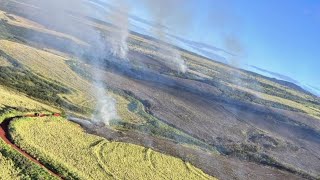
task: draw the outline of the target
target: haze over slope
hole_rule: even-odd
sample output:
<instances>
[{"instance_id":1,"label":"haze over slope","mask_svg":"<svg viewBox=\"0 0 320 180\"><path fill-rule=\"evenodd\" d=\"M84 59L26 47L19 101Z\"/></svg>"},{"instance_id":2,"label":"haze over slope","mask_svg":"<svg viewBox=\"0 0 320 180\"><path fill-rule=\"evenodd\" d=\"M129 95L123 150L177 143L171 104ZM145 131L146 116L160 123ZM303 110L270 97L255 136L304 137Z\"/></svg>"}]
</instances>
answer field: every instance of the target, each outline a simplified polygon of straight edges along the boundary
<instances>
[{"instance_id":1,"label":"haze over slope","mask_svg":"<svg viewBox=\"0 0 320 180\"><path fill-rule=\"evenodd\" d=\"M52 1L48 3L36 0L16 1L0 1L0 75L1 91L7 93L14 91L24 98L33 98L27 101L41 101L34 106L27 109L42 109L52 111L63 109L71 117L80 117L93 120L89 121L73 118L89 132L101 136L113 141L127 142L144 146L177 157L189 162L209 175L222 179L317 179L320 175L320 99L291 83L276 80L226 65L166 43L164 39L158 39L127 30L126 25L107 22L97 18L91 14L94 9L87 3L74 5L75 1ZM124 12L113 12L114 21L126 19L128 15ZM0 103L2 108L9 106L25 106L25 99L22 104Z\"/></svg>"}]
</instances>

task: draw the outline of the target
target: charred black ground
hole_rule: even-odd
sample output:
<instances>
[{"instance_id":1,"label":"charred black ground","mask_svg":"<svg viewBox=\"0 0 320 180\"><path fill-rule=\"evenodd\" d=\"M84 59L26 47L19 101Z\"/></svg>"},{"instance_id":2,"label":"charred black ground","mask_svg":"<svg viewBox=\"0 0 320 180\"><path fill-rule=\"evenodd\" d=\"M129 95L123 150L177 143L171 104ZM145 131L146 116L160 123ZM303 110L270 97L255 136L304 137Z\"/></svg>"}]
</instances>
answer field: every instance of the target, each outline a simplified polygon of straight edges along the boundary
<instances>
[{"instance_id":1,"label":"charred black ground","mask_svg":"<svg viewBox=\"0 0 320 180\"><path fill-rule=\"evenodd\" d=\"M320 99L294 84L269 78L209 60L193 53L174 47L183 52L189 69L186 73L178 73L167 67L162 58L132 48L128 53L129 64L111 56L106 56L99 60L99 64L92 61L95 46L80 45L69 39L11 24L5 21L0 21L0 27L10 32L10 36L0 38L29 45L40 49L49 48L71 55L76 56L75 49L84 53L80 58L71 59L66 62L73 71L88 81L94 81L92 71L102 71L103 81L110 91L128 98L132 101L143 105L145 111L138 114L147 119L146 123L141 125L133 124L117 121L111 122L111 128L95 126L90 123L81 124L89 133L93 133L111 140L133 143L153 148L162 152L179 157L194 164L209 174L222 179L319 179L320 165ZM21 66L4 52L0 51L0 55L12 60L16 66L3 68L0 73L0 81L6 82L8 76L15 77L18 84L11 83L3 84L9 87L25 93L36 99L44 100L66 109L86 115L94 110L65 102L56 94L74 91L65 84L45 80ZM133 38L129 39L129 45L136 47L143 47L149 50L158 48L153 44L164 43L153 38L131 32L136 36L152 43L143 42ZM41 11L36 13L31 17L18 10L22 4L11 2L5 6L0 6L2 10L37 22L37 16L42 16ZM54 99L46 99L48 91L35 95L27 90L38 91L37 87L49 87ZM111 24L99 21L91 17L82 17L84 20L106 26ZM26 79L34 79L31 81L41 85L35 87L20 86L26 83ZM106 34L105 38L108 39L108 30L97 27L98 30ZM294 103L310 108L312 112L297 107ZM69 34L80 39L80 34ZM65 33L62 29L53 29L58 32ZM287 99L291 103L282 103ZM41 24L48 28L48 24ZM165 131L166 128L173 131ZM29 38L30 36L39 38Z\"/></svg>"}]
</instances>

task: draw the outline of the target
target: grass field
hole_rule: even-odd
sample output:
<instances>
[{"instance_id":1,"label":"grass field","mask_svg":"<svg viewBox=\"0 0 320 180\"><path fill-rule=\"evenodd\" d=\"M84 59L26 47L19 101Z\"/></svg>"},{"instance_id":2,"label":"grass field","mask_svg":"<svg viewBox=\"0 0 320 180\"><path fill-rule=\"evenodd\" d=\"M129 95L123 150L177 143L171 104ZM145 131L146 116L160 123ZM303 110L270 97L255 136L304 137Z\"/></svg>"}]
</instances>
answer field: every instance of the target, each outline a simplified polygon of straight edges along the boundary
<instances>
[{"instance_id":1,"label":"grass field","mask_svg":"<svg viewBox=\"0 0 320 180\"><path fill-rule=\"evenodd\" d=\"M14 166L14 162L10 159L8 159L5 157L0 153L0 173L1 177L0 178L1 180L12 179L19 179L19 170Z\"/></svg>"},{"instance_id":2,"label":"grass field","mask_svg":"<svg viewBox=\"0 0 320 180\"><path fill-rule=\"evenodd\" d=\"M11 65L4 57L0 57L0 66L7 67L7 66L11 66Z\"/></svg>"},{"instance_id":3,"label":"grass field","mask_svg":"<svg viewBox=\"0 0 320 180\"><path fill-rule=\"evenodd\" d=\"M93 97L88 93L84 92L89 92L93 89L90 83L80 77L73 71L69 67L66 63L68 57L64 57L57 55L51 53L18 43L10 41L4 40L0 40L0 49L13 58L14 58L20 62L23 65L34 73L35 73L49 80L53 80L61 83L65 86L70 88L74 90L72 94L66 95L62 95L67 99L77 105L90 106L87 103L92 101Z\"/></svg>"},{"instance_id":4,"label":"grass field","mask_svg":"<svg viewBox=\"0 0 320 180\"><path fill-rule=\"evenodd\" d=\"M40 78L32 74L32 79L37 79L44 81L48 84L51 80L63 84L63 87L67 87L71 89L70 93L66 94L58 94L59 97L54 98L60 101L64 100L80 107L86 107L89 109L94 107L94 97L92 97L90 92L95 88L88 81L88 79L83 77L84 73L86 75L91 72L78 72L78 69L74 69L70 62L77 62L75 61L68 61L67 58L34 48L18 43L5 40L0 40L1 43L0 48L8 56L13 58L24 67L41 76ZM186 135L167 125L155 119L144 111L143 105L129 96L115 92L110 94L117 100L117 111L122 120L125 124L124 129L134 129L146 133L172 139L185 144L197 144L203 147L207 146L202 143L195 139ZM52 93L52 90L46 92L44 88L38 88L37 90L30 92L44 92L44 94ZM49 98L53 99L53 94L46 98L45 94L41 100L45 100ZM16 104L12 103L12 101L8 101L7 105L11 104L16 108ZM46 110L57 112L57 110L49 109L47 108ZM31 82L29 80L26 85L29 86ZM26 71L19 70L20 74ZM39 108L27 108L30 109L37 109L42 110ZM15 82L15 80L11 80L8 82ZM39 86L32 86L28 89ZM75 113L78 115L84 115L82 114ZM37 97L40 94L36 94Z\"/></svg>"},{"instance_id":5,"label":"grass field","mask_svg":"<svg viewBox=\"0 0 320 180\"><path fill-rule=\"evenodd\" d=\"M6 180L17 179L35 179L39 180L50 179L56 179L56 178L52 176L46 171L39 166L35 164L13 149L7 145L6 145L2 139L0 139L0 179Z\"/></svg>"},{"instance_id":6,"label":"grass field","mask_svg":"<svg viewBox=\"0 0 320 180\"><path fill-rule=\"evenodd\" d=\"M215 96L219 99L228 101L232 106L242 102L269 107L297 112L302 112L319 119L320 115L320 100L296 87L210 60L187 51L176 49L186 62L189 69L186 74L177 74L165 71L164 60L172 57L158 51L159 47L164 46L159 41L133 32L128 39L129 55L132 59L132 63L156 61L145 66L167 76L170 81L174 79L190 88L182 89L180 93L189 92L184 94L186 98L171 92L170 83L156 85L139 81L124 76L117 79L118 75L111 76L113 72L106 74L113 78L105 82L109 90L109 94L117 100L117 112L122 119L111 121L111 128L126 133L138 133L147 137L154 136L159 139L172 142L198 150L200 148L210 153L215 152L216 145L233 153L240 151L241 158L252 157L245 153L252 152L245 147L254 147L252 153L256 153L255 149L264 148L259 144L255 146L246 146L246 141L247 126L232 119L242 118L229 112L228 103L202 102L197 93L209 93L208 97ZM73 115L91 117L95 104L94 89L91 76L95 71L90 62L90 56L75 57L71 49L88 46L81 35L64 33L58 29L48 29L50 26L40 24L29 19L0 11L0 77L11 77L0 81L0 119L16 115L19 110L40 112L39 111L59 112L61 108ZM21 119L10 126L16 142L57 172L70 179L125 179L126 175L130 179L211 179L191 164L140 146L107 141L99 137L86 134L76 125L59 118ZM34 168L21 157L0 143L0 173L7 179L21 178L21 174L29 177ZM82 17L75 17L75 23L83 23L99 29L104 36L117 29L105 23L101 23ZM290 157L300 156L303 163L316 156L302 156L288 150L281 154L279 161L290 164ZM210 174L221 173L212 167L213 163L208 161L209 166L202 166L205 159L200 159L201 163L193 162ZM260 119L268 125L274 121L257 114L251 119ZM69 105L73 105L81 111L69 108L61 103L55 103L51 98L61 100ZM236 168L230 164L222 164L230 169L241 169L244 167ZM53 85L68 89L65 91L57 91ZM276 127L264 132L277 136L274 132ZM312 163L304 169L316 171ZM33 168L20 172L26 168L20 161ZM18 61L18 68L9 59ZM10 2L28 5L15 0ZM261 158L253 161L260 163ZM252 116L246 118L249 122ZM169 149L164 151L171 154ZM17 14L24 15L23 11ZM259 129L264 128L258 124ZM299 140L293 143L303 142Z\"/></svg>"},{"instance_id":7,"label":"grass field","mask_svg":"<svg viewBox=\"0 0 320 180\"><path fill-rule=\"evenodd\" d=\"M313 110L320 107L314 103L314 98L308 95L274 82L268 79L254 76L241 70L212 61L209 61L204 58L185 51L179 50L184 59L186 59L189 68L193 71L201 72L203 77L209 79L230 80L223 83L227 84L233 84L232 88L227 85L222 87L228 89L224 95L232 98L237 97L238 99L251 102L254 97L255 103L295 111L300 111L310 115L319 119L319 113ZM61 94L61 97L76 105L88 108L94 107L94 98L88 92L92 91L92 85L82 78L77 75L65 62L71 58L67 55L59 53L52 53L27 46L19 43L6 40L0 40L0 48L9 55L19 60L24 65L29 68L34 72L46 78L60 82L74 90L71 94ZM9 15L0 10L0 18L12 25L19 27L23 27L40 32L45 32L56 36L70 39L78 44L83 44L83 42L71 36L51 31L39 24L21 17ZM161 59L163 55L154 50L159 46L159 42L143 37L141 37L135 34L131 34L129 38L129 48L134 51L160 58ZM106 24L102 24L84 19L84 22L88 23L105 31L112 31L115 29ZM6 62L0 59L0 62L5 66L9 65ZM233 89L237 89L237 93L232 94ZM235 84L234 81L239 81L241 84ZM239 77L234 77L235 73Z\"/></svg>"},{"instance_id":8,"label":"grass field","mask_svg":"<svg viewBox=\"0 0 320 180\"><path fill-rule=\"evenodd\" d=\"M214 179L188 163L176 158L156 152L150 149L135 145L125 143L111 142L99 137L87 134L77 125L60 118L55 118L50 117L46 118L26 118L17 120L12 123L10 128L13 138L18 145L42 161L51 165L58 172L69 178L94 179L186 179Z\"/></svg>"},{"instance_id":9,"label":"grass field","mask_svg":"<svg viewBox=\"0 0 320 180\"><path fill-rule=\"evenodd\" d=\"M118 114L124 122L135 123L139 124L147 122L146 121L144 118L138 115L139 112L137 111L144 109L143 105L140 103L134 101L133 98L125 97L118 94L112 93L110 93L111 96L116 99L117 103L117 106Z\"/></svg>"},{"instance_id":10,"label":"grass field","mask_svg":"<svg viewBox=\"0 0 320 180\"><path fill-rule=\"evenodd\" d=\"M0 180L23 179L56 179L47 172L40 167L29 160L25 157L9 146L0 138ZM59 110L52 107L29 98L25 95L21 93L15 92L5 87L0 86L0 123L7 118L18 116L23 114L23 112L17 112L20 111L27 111L31 110L46 111L59 112Z\"/></svg>"},{"instance_id":11,"label":"grass field","mask_svg":"<svg viewBox=\"0 0 320 180\"><path fill-rule=\"evenodd\" d=\"M6 107L13 107L31 110L42 110L55 112L59 112L59 110L50 106L39 102L35 100L31 99L25 95L21 93L15 92L6 88L7 87L0 86L0 100L1 98L0 105L0 110Z\"/></svg>"}]
</instances>

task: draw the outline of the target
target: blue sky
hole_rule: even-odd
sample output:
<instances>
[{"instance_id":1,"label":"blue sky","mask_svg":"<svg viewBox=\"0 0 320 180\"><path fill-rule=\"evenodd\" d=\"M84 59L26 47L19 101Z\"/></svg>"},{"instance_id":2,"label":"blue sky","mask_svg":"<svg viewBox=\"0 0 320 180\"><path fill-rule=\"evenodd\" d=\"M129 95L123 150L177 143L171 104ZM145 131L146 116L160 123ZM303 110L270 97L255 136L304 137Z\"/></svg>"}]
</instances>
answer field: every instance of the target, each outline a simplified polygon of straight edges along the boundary
<instances>
[{"instance_id":1,"label":"blue sky","mask_svg":"<svg viewBox=\"0 0 320 180\"><path fill-rule=\"evenodd\" d=\"M243 21L241 37L245 45L247 53L246 62L250 64L289 76L303 83L315 86L320 87L320 74L319 70L320 66L320 9L320 1L303 0L297 1L251 1L249 5L239 3L235 4L237 13Z\"/></svg>"},{"instance_id":2,"label":"blue sky","mask_svg":"<svg viewBox=\"0 0 320 180\"><path fill-rule=\"evenodd\" d=\"M204 43L228 50L225 43L226 37L231 36L241 44L243 51L234 53L239 53L238 59L243 68L246 65L252 65L260 68L287 76L300 82L304 85L310 85L314 87L320 88L320 1L316 0L263 0L259 1L239 0L180 0L184 5L175 7L176 12L171 17L183 12L185 17L182 27L172 20L170 24L170 16L166 17L168 22L166 25L170 27L173 34L187 39ZM147 20L153 21L150 9L149 10L138 1L132 0L128 0L131 4L131 13ZM159 0L154 0L155 4Z\"/></svg>"}]
</instances>

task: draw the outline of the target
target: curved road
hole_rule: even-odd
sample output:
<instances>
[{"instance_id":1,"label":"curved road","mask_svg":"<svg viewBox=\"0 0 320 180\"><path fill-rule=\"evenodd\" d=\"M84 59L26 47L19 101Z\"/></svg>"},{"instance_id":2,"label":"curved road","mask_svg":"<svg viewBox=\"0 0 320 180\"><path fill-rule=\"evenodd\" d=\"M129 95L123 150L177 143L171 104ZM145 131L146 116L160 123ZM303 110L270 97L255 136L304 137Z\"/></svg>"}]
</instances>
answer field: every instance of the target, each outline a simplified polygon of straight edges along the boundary
<instances>
[{"instance_id":1,"label":"curved road","mask_svg":"<svg viewBox=\"0 0 320 180\"><path fill-rule=\"evenodd\" d=\"M3 121L0 126L0 138L5 141L4 142L12 147L12 148L16 150L25 157L42 167L42 168L46 170L53 176L57 177L59 179L63 179L59 175L55 173L46 167L39 161L37 160L27 153L14 144L10 139L9 134L9 127L10 121L16 118L20 118L23 116L18 116L16 117L8 118Z\"/></svg>"}]
</instances>

